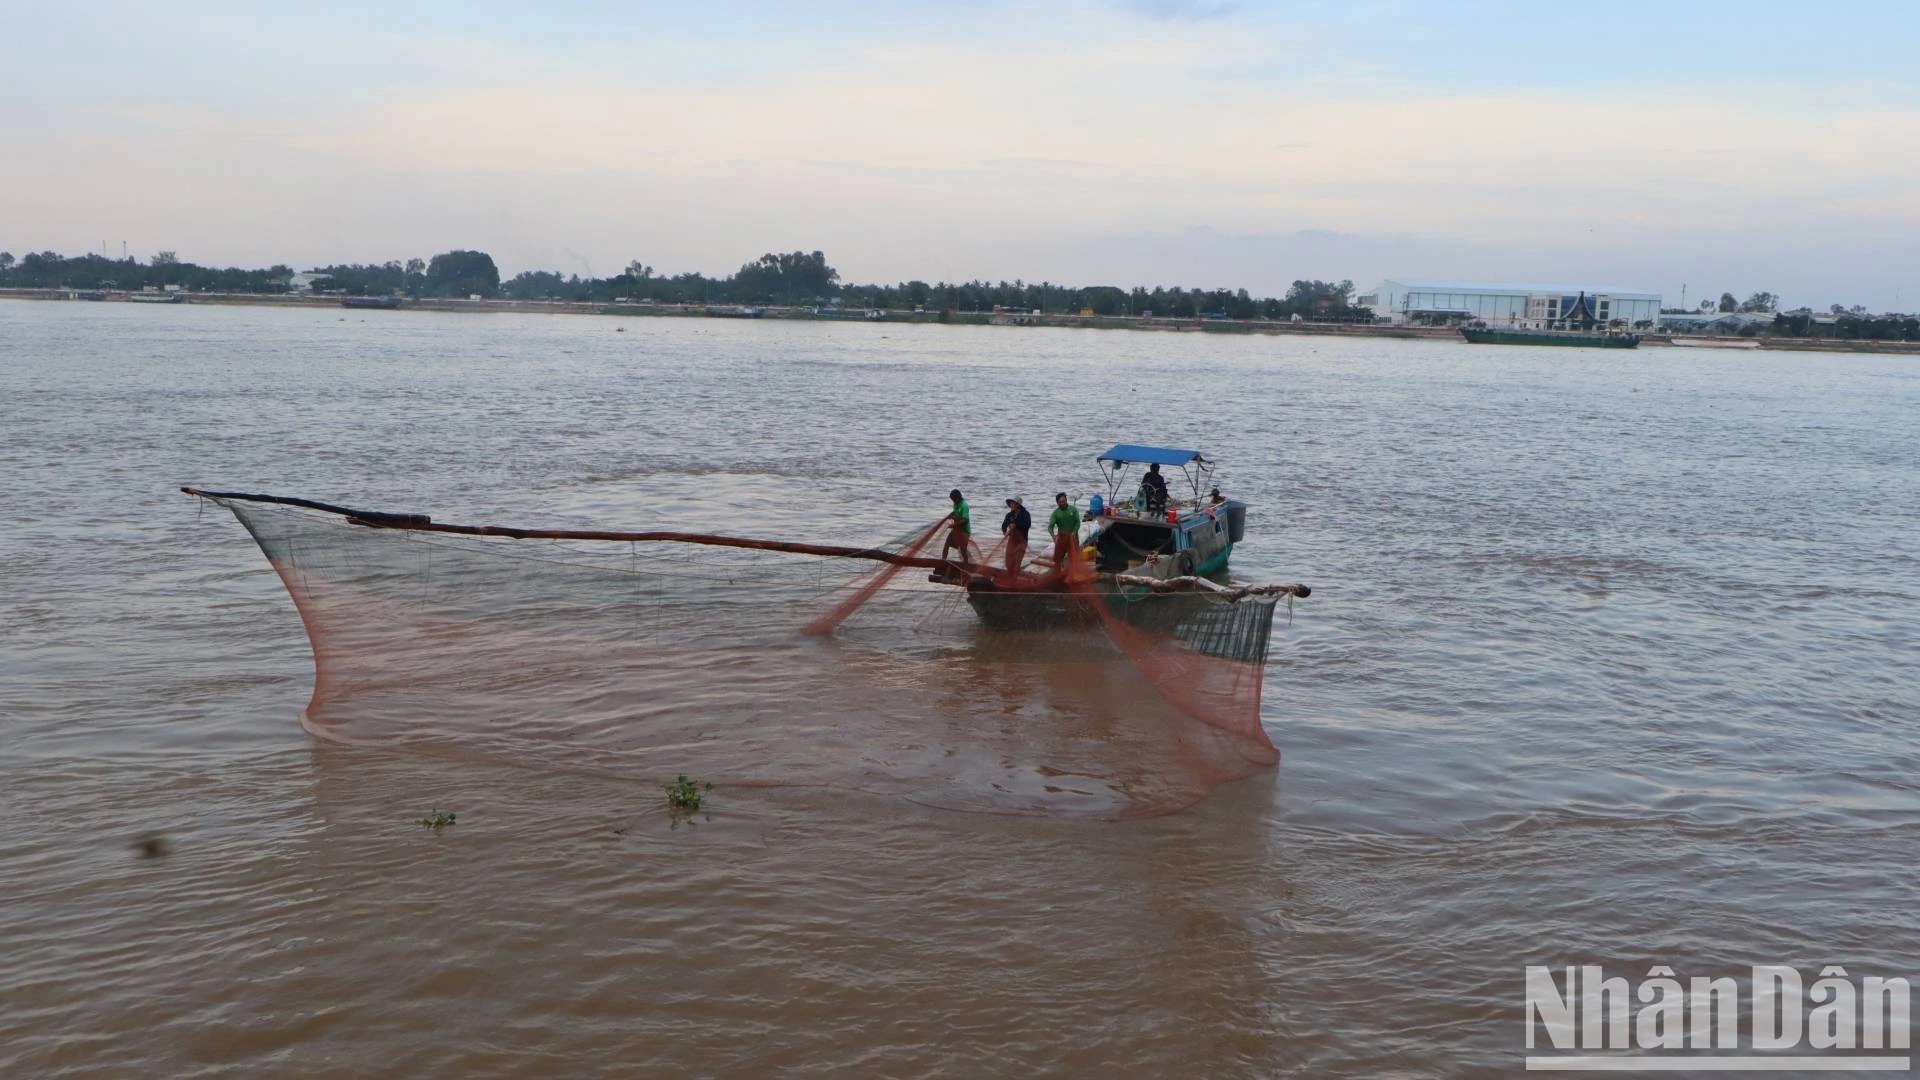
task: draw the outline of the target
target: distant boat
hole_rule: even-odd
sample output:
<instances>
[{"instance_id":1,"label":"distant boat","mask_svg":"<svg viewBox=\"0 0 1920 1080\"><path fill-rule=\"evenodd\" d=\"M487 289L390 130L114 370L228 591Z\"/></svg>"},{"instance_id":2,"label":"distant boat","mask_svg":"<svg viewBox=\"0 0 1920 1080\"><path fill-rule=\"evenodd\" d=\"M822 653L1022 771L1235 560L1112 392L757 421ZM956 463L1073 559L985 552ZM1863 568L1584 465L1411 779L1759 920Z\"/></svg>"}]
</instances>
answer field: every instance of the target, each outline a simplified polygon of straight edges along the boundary
<instances>
[{"instance_id":1,"label":"distant boat","mask_svg":"<svg viewBox=\"0 0 1920 1080\"><path fill-rule=\"evenodd\" d=\"M85 291L78 291L73 294L77 299L91 301L103 301L107 298L105 292L100 290L87 290Z\"/></svg>"},{"instance_id":2,"label":"distant boat","mask_svg":"<svg viewBox=\"0 0 1920 1080\"><path fill-rule=\"evenodd\" d=\"M1552 346L1624 349L1636 348L1640 341L1639 335L1627 333L1544 330L1534 331L1472 328L1462 327L1460 332L1469 343L1484 344Z\"/></svg>"},{"instance_id":3,"label":"distant boat","mask_svg":"<svg viewBox=\"0 0 1920 1080\"><path fill-rule=\"evenodd\" d=\"M707 306L704 313L710 317L727 318L761 318L764 314L762 309L754 307L732 306Z\"/></svg>"},{"instance_id":4,"label":"distant boat","mask_svg":"<svg viewBox=\"0 0 1920 1080\"><path fill-rule=\"evenodd\" d=\"M1676 347L1730 349L1756 349L1761 347L1761 343L1755 339L1745 338L1693 338L1673 337L1669 343Z\"/></svg>"},{"instance_id":5,"label":"distant boat","mask_svg":"<svg viewBox=\"0 0 1920 1080\"><path fill-rule=\"evenodd\" d=\"M128 294L126 298L128 302L151 304L178 304L184 302L184 296L179 292L166 293L138 292Z\"/></svg>"},{"instance_id":6,"label":"distant boat","mask_svg":"<svg viewBox=\"0 0 1920 1080\"><path fill-rule=\"evenodd\" d=\"M403 302L402 298L397 296L379 296L377 297L344 297L341 302L343 307L357 309L369 309L390 310L400 308Z\"/></svg>"}]
</instances>

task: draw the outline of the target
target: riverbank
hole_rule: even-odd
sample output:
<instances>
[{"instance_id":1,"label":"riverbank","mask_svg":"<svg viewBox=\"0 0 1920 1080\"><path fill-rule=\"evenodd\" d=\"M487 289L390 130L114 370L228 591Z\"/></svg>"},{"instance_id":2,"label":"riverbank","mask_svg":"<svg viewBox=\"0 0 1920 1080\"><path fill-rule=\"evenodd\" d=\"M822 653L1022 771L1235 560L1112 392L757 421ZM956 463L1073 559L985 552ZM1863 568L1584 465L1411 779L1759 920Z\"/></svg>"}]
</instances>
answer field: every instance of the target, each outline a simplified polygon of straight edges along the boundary
<instances>
[{"instance_id":1,"label":"riverbank","mask_svg":"<svg viewBox=\"0 0 1920 1080\"><path fill-rule=\"evenodd\" d=\"M1291 322L1111 315L1107 316L1055 313L874 310L867 312L797 306L764 306L752 308L764 319L880 324L925 323L1240 334L1301 334L1386 337L1409 339L1458 339L1457 331L1447 328L1345 323ZM432 298L410 299L394 311L504 312L676 318L741 318L738 305L708 307L700 305ZM341 297L237 293L179 293L185 303L341 309ZM0 289L0 299L74 301L82 294L65 289ZM154 294L106 292L98 302L125 302Z\"/></svg>"},{"instance_id":2,"label":"riverbank","mask_svg":"<svg viewBox=\"0 0 1920 1080\"><path fill-rule=\"evenodd\" d=\"M407 300L393 311L500 312L676 318L753 318L877 324L924 323L1150 331L1186 333L1353 336L1463 341L1456 328L1354 323L1300 322L1053 313L827 309L805 306L762 306L620 303L537 300L426 298ZM1766 337L1746 338L1642 333L1644 347L1744 347L1772 350L1920 355L1920 342ZM236 293L175 293L182 303L272 306L343 310L340 296ZM153 302L157 294L108 291L91 301L80 291L63 289L0 289L0 299L82 302Z\"/></svg>"},{"instance_id":3,"label":"riverbank","mask_svg":"<svg viewBox=\"0 0 1920 1080\"><path fill-rule=\"evenodd\" d=\"M1641 345L1649 347L1671 347L1725 350L1754 350L1900 354L1920 354L1920 342L1778 337L1763 336L1751 338L1723 335L1687 335L1641 334Z\"/></svg>"}]
</instances>

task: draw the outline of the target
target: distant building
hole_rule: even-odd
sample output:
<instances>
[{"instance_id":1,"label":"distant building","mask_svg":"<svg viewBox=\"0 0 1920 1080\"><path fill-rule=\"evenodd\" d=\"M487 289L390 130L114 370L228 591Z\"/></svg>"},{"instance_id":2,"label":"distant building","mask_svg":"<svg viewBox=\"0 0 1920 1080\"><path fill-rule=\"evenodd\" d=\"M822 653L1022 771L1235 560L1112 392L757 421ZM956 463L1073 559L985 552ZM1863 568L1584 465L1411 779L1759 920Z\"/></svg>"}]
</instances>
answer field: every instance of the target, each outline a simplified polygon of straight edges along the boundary
<instances>
[{"instance_id":1,"label":"distant building","mask_svg":"<svg viewBox=\"0 0 1920 1080\"><path fill-rule=\"evenodd\" d=\"M1493 284L1421 279L1389 279L1355 302L1372 309L1377 318L1396 323L1453 324L1477 320L1496 327L1553 328L1578 323L1606 326L1616 323L1628 327L1658 319L1662 297L1656 292L1609 287L1529 284Z\"/></svg>"}]
</instances>

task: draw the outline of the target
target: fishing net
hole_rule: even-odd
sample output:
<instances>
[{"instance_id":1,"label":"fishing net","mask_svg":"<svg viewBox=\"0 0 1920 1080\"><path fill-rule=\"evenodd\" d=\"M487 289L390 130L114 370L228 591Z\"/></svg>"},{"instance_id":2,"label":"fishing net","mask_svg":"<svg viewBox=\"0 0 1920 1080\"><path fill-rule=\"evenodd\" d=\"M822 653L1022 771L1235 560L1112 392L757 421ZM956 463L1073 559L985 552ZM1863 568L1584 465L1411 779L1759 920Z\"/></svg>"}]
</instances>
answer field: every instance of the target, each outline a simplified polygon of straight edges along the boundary
<instances>
[{"instance_id":1,"label":"fishing net","mask_svg":"<svg viewBox=\"0 0 1920 1080\"><path fill-rule=\"evenodd\" d=\"M667 543L498 539L357 524L344 517L222 497L258 543L294 601L313 647L315 687L301 720L321 738L463 758L661 781L682 773L724 785L816 785L895 795L936 806L1007 812L1155 813L1187 805L1217 783L1271 765L1278 757L1260 722L1260 694L1275 600L1127 590L1089 581L1063 588L1003 575L998 585L1011 594L1030 588L1035 604L1071 604L1079 616L1005 628L983 625L963 588L930 580L929 571L890 563ZM885 552L915 557L941 530L941 522L889 544Z\"/></svg>"}]
</instances>

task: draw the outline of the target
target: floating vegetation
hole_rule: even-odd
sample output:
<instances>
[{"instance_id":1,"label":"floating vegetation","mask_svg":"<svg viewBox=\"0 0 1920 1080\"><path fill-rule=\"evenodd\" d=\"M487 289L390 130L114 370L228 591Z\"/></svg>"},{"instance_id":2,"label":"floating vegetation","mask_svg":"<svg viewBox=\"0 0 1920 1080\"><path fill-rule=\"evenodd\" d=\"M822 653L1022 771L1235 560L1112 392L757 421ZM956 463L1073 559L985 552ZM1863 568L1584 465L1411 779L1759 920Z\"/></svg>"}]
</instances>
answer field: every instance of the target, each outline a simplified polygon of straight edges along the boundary
<instances>
[{"instance_id":1,"label":"floating vegetation","mask_svg":"<svg viewBox=\"0 0 1920 1080\"><path fill-rule=\"evenodd\" d=\"M456 813L435 808L428 816L419 820L420 824L436 831L456 823Z\"/></svg>"},{"instance_id":2,"label":"floating vegetation","mask_svg":"<svg viewBox=\"0 0 1920 1080\"><path fill-rule=\"evenodd\" d=\"M158 858L167 855L170 850L170 844L165 836L157 833L151 833L139 837L133 843L134 850L146 858Z\"/></svg>"},{"instance_id":3,"label":"floating vegetation","mask_svg":"<svg viewBox=\"0 0 1920 1080\"><path fill-rule=\"evenodd\" d=\"M682 773L674 782L663 785L669 806L672 810L682 813L691 813L701 809L705 792L711 791L713 787L712 783L698 784Z\"/></svg>"}]
</instances>

